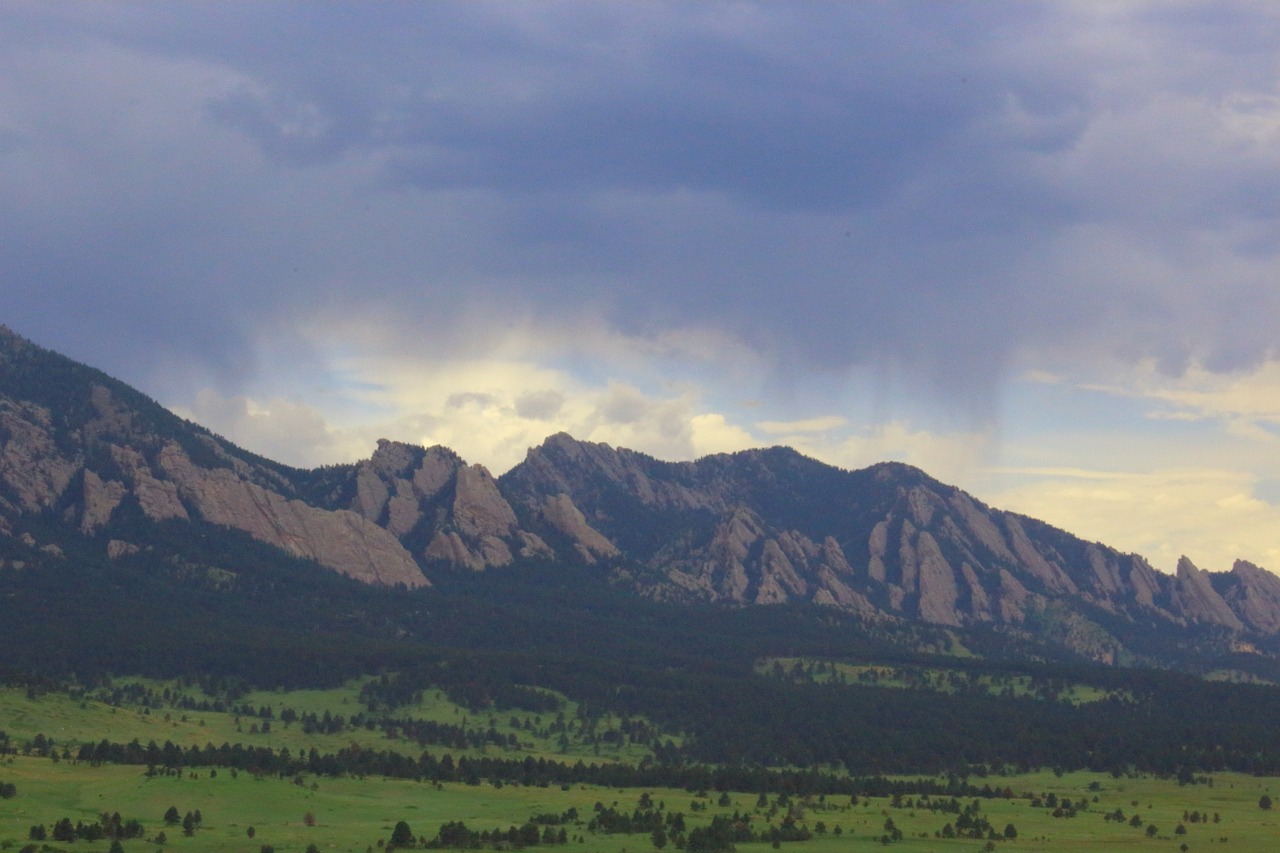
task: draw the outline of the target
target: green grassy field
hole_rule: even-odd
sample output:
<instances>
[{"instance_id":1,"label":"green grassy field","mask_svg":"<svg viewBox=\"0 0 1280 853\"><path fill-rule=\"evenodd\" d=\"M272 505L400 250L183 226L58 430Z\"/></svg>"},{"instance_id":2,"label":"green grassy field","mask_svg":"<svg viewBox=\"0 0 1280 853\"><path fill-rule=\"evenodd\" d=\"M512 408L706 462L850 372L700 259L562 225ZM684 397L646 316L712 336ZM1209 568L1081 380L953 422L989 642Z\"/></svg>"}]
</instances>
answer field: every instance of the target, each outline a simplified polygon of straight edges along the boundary
<instances>
[{"instance_id":1,"label":"green grassy field","mask_svg":"<svg viewBox=\"0 0 1280 853\"><path fill-rule=\"evenodd\" d=\"M363 851L388 840L396 822L404 819L419 836L433 836L443 822L461 820L473 829L504 829L542 813L561 813L573 806L587 821L597 802L630 812L643 792L592 787L550 788L435 785L375 779L307 779L300 785L291 780L203 770L183 777L145 777L138 767L90 766L19 756L0 764L0 777L17 785L20 796L0 804L0 848L21 849L33 824L51 825L59 819L95 821L104 810L143 822L150 840L164 830L167 842L128 841L125 850L221 851L256 850L267 843L279 851L302 851L310 843L325 851ZM1093 774L1039 775L992 779L1021 792L1090 803L1073 817L1052 817L1053 809L1025 798L980 800L979 814L1001 833L1011 823L1017 830L1017 839L995 842L1004 851L1149 850L1219 850L1249 853L1275 850L1280 834L1280 812L1259 809L1259 796L1280 790L1275 780L1227 774L1214 777L1214 785L1179 786L1171 781L1146 778L1117 780ZM827 832L782 846L810 853L886 846L880 842L888 819L903 833L903 839L886 847L900 851L982 850L986 840L938 837L958 816L919 807L914 798L906 797L895 806L889 799L864 798L854 807L844 797L795 801L790 809L811 832L821 820ZM707 809L693 813L694 795L686 791L658 789L648 793L668 810L684 812L690 828L706 824L713 815L750 811L755 829L780 821L788 809L756 808L756 793L731 793L729 806L720 807L716 793L700 801ZM584 825L568 826L571 850L616 852L653 850L649 836L592 834ZM200 810L204 820L193 836L185 837L180 826L164 826L161 817L171 805L181 812ZM52 849L106 851L109 842L51 843ZM1103 816L1120 808L1127 815L1124 821L1106 821ZM768 849L764 842L739 845L740 849ZM1183 815L1194 811L1205 818L1193 823ZM1132 815L1140 816L1141 826L1130 825ZM1154 838L1146 833L1149 825L1158 827ZM1174 834L1181 823L1186 835Z\"/></svg>"},{"instance_id":2,"label":"green grassy field","mask_svg":"<svg viewBox=\"0 0 1280 853\"><path fill-rule=\"evenodd\" d=\"M16 785L18 796L0 801L0 850L23 850L33 825L50 828L61 819L94 823L105 812L141 822L146 837L122 842L126 851L260 851L265 844L280 852L383 850L397 822L404 820L421 839L433 837L444 822L463 821L474 831L518 827L537 815L576 809L582 822L565 826L571 850L631 853L656 849L649 835L593 833L588 826L598 804L631 814L645 793L666 812L683 812L688 830L707 825L716 815L746 814L755 833L779 825L788 817L814 837L781 845L805 853L851 850L960 851L985 849L988 838L950 837L946 828L963 829L962 815L937 808L939 798L883 798L813 797L786 802L754 792L730 792L726 804L714 790L701 797L684 790L434 784L376 778L278 777L202 767L179 775L148 776L142 766L90 765L61 757L63 748L73 757L81 743L164 740L197 745L226 742L327 751L354 743L416 755L423 748L403 740L388 740L379 729L358 728L330 735L304 733L301 725L278 722L282 709L349 716L361 711L358 683L333 691L255 692L236 701L256 708L271 707L276 721L267 732L249 733L262 719L230 713L115 706L83 694L48 693L31 698L21 689L0 689L0 725L16 754L0 757L0 782ZM1280 847L1280 779L1216 773L1209 782L1182 786L1167 778L1044 773L970 780L1015 796L960 800L959 804L1002 836L1011 824L1017 838L989 842L999 851L1149 850L1270 852ZM517 736L517 747L485 747L491 755L566 757L547 732L548 716L516 711L473 721ZM419 704L393 713L455 724L468 714L438 693L428 692ZM567 751L596 760L637 760L647 752L635 744L598 749L575 735ZM191 836L161 818L171 806L181 814L199 811L204 820ZM106 853L110 841L45 842L42 849ZM54 740L57 757L25 754L38 734ZM740 850L768 850L768 842L739 843ZM1263 794L1278 801L1274 812L1258 807ZM885 846L888 820L902 838ZM577 711L569 703L558 713L571 718ZM597 732L612 724L607 719L597 722Z\"/></svg>"},{"instance_id":3,"label":"green grassy field","mask_svg":"<svg viewBox=\"0 0 1280 853\"><path fill-rule=\"evenodd\" d=\"M228 712L113 706L91 695L73 696L58 692L45 693L31 700L22 689L0 687L0 729L20 743L42 735L74 754L79 746L106 738L114 742L172 742L180 746L234 743L288 750L295 753L314 747L324 753L353 745L417 756L424 749L461 755L501 754L571 760L639 762L652 751L619 737L588 740L575 720L577 705L566 699L559 714L571 724L564 740L549 731L556 715L515 711L476 715L448 700L441 691L427 691L419 704L388 712L395 718L430 721L482 729L492 727L504 736L515 735L517 748L487 746L477 749L417 745L411 741L387 737L379 728L349 727L335 734L306 733L300 724L279 721L285 707L303 713L340 715L348 719L365 710L358 700L360 683L356 682L333 690L253 691L236 700L236 704L273 710L270 728L264 733L261 719ZM618 719L608 716L594 722L596 735L617 731ZM172 684L129 680L160 691ZM208 698L188 687L182 695L198 700ZM663 734L663 738L680 742L678 734Z\"/></svg>"},{"instance_id":4,"label":"green grassy field","mask_svg":"<svg viewBox=\"0 0 1280 853\"><path fill-rule=\"evenodd\" d=\"M762 674L817 683L839 682L887 688L926 690L945 693L970 692L976 691L996 696L1027 697L1070 702L1076 704L1099 701L1108 697L1108 692L1087 684L1043 683L1028 676L1008 675L996 676L943 667L897 666L875 663L861 664L815 659L779 657L765 659L758 664L757 671Z\"/></svg>"}]
</instances>

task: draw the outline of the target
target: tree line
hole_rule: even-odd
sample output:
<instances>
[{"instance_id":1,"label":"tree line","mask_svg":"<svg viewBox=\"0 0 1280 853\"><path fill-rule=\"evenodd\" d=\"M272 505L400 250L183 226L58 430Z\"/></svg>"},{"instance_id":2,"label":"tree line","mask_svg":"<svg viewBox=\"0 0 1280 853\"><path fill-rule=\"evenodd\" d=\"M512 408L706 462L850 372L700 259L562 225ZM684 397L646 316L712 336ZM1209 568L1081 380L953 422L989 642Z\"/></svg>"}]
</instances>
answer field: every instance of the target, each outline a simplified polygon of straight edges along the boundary
<instances>
[{"instance_id":1,"label":"tree line","mask_svg":"<svg viewBox=\"0 0 1280 853\"><path fill-rule=\"evenodd\" d=\"M911 795L990 797L1014 797L1010 789L974 784L961 777L892 779L882 776L855 777L816 770L787 770L753 766L677 765L568 762L539 757L509 758L423 753L415 757L398 752L366 748L355 745L325 754L313 748L305 754L264 746L230 745L181 746L172 742L141 744L137 739L123 744L106 740L81 746L73 759L82 762L146 766L150 774L179 771L184 768L211 767L284 777L308 773L319 776L386 777L426 782L539 786L584 784L618 788L679 788L691 791L754 791L813 796L834 794L881 797Z\"/></svg>"}]
</instances>

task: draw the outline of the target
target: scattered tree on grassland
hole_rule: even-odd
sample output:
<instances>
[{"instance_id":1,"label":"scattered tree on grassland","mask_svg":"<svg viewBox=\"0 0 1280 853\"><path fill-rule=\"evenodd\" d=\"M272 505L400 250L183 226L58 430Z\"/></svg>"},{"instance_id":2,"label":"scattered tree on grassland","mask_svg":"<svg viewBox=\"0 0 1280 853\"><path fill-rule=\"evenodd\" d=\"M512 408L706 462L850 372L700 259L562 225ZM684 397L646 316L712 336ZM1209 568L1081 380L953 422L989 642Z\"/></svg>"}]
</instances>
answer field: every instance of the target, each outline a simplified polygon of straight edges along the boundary
<instances>
[{"instance_id":1,"label":"scattered tree on grassland","mask_svg":"<svg viewBox=\"0 0 1280 853\"><path fill-rule=\"evenodd\" d=\"M401 820L396 823L391 837L390 842L397 847L408 847L413 846L416 842L416 838L406 821Z\"/></svg>"}]
</instances>

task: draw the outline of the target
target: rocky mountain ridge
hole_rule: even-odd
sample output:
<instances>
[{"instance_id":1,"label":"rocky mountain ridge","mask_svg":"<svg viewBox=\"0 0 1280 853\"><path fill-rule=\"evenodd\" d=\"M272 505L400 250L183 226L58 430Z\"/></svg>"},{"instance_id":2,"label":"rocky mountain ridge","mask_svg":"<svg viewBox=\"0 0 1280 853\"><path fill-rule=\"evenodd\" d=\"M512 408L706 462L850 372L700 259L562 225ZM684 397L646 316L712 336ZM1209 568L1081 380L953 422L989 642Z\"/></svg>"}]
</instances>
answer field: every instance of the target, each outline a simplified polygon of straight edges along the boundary
<instances>
[{"instance_id":1,"label":"rocky mountain ridge","mask_svg":"<svg viewBox=\"0 0 1280 853\"><path fill-rule=\"evenodd\" d=\"M1113 619L1272 636L1280 625L1280 576L1240 560L1227 572L1204 572L1184 556L1173 576L1157 571L1142 558L1083 540L1031 518L1000 511L907 465L886 462L860 471L841 471L784 448L754 450L684 463L664 463L631 451L580 442L562 434L549 439L499 482L530 528L539 530L538 496L553 492L576 507L592 531L647 567L645 594L756 605L798 600L955 627L980 625L1047 628L1079 652L1111 660L1122 646L1102 624ZM651 518L655 533L647 542L636 530Z\"/></svg>"},{"instance_id":2,"label":"rocky mountain ridge","mask_svg":"<svg viewBox=\"0 0 1280 853\"><path fill-rule=\"evenodd\" d=\"M239 530L285 552L368 582L420 586L429 584L418 565L393 534L355 512L324 510L299 499L287 469L250 455L195 425L186 423L124 384L36 346L0 328L0 532L12 532L25 516L54 516L84 536L93 536L123 518L136 515L152 522L199 519ZM108 539L103 545L119 554L136 550L141 544Z\"/></svg>"},{"instance_id":3,"label":"rocky mountain ridge","mask_svg":"<svg viewBox=\"0 0 1280 853\"><path fill-rule=\"evenodd\" d=\"M1032 633L1096 659L1111 660L1124 653L1116 625L1137 624L1208 630L1247 641L1280 635L1280 577L1241 560L1229 572L1205 572L1184 558L1173 575L1159 573L1140 557L1082 540L1034 519L996 510L912 467L892 462L846 472L780 447L711 456L694 462L664 462L640 453L554 434L499 479L444 447L425 448L383 440L368 460L309 471L289 468L246 452L100 372L49 352L0 327L0 535L30 537L29 519L53 519L67 535L92 538L115 559L146 549L146 524L199 522L246 533L258 541L369 583L421 587L452 571L500 570L520 561L571 562L592 566L641 595L665 601L755 605L801 602L842 608L870 619L902 619L955 628L981 626Z\"/></svg>"}]
</instances>

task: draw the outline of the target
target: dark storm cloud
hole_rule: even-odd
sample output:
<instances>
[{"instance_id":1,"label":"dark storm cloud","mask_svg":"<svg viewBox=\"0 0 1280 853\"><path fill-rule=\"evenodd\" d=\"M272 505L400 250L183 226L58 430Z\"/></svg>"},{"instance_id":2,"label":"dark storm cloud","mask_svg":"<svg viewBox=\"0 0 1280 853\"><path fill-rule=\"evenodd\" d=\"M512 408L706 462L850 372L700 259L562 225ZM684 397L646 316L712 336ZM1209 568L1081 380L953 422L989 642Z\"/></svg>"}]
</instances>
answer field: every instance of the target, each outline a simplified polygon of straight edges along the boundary
<instances>
[{"instance_id":1,"label":"dark storm cloud","mask_svg":"<svg viewBox=\"0 0 1280 853\"><path fill-rule=\"evenodd\" d=\"M288 334L290 319L326 303L336 311L377 310L443 347L457 342L459 313L511 310L544 322L591 305L617 329L646 336L679 326L722 328L777 360L784 376L868 366L982 413L1007 367L1025 351L1154 357L1174 372L1196 357L1224 370L1250 365L1276 351L1276 223L1280 193L1276 90L1280 37L1274 12L1259 4L978 4L290 3L3 5L3 41L27 65L78 58L86 92L70 106L59 100L75 78L37 69L28 88L7 93L37 118L0 125L0 158L41 180L61 162L27 153L59 145L73 160L100 157L118 179L88 202L73 188L39 216L11 201L0 214L22 245L0 250L14 326L37 336L53 303L94 341L77 354L158 338L231 383L254 370L254 340ZM179 69L164 98L106 141L79 136L118 102L149 98L147 79ZM190 108L167 144L144 138L167 127L173 103ZM111 317L119 333L91 331L93 317Z\"/></svg>"},{"instance_id":2,"label":"dark storm cloud","mask_svg":"<svg viewBox=\"0 0 1280 853\"><path fill-rule=\"evenodd\" d=\"M215 115L251 135L271 154L303 163L363 146L389 151L391 177L429 190L465 187L529 193L622 189L644 192L688 190L726 193L768 208L846 210L873 203L938 157L980 153L962 138L967 127L1000 108L1005 92L1021 89L1047 110L1072 94L1051 89L1068 81L1009 80L981 56L1004 37L1010 25L979 4L964 14L937 4L827 7L551 4L529 7L508 5L381 7L356 14L341 7L283 8L262 14L250 6L246 26L186 46L217 60L230 61L268 83L263 92L240 91L211 106ZM1003 16L1028 17L1014 8ZM1063 137L1033 144L1063 144Z\"/></svg>"}]
</instances>

